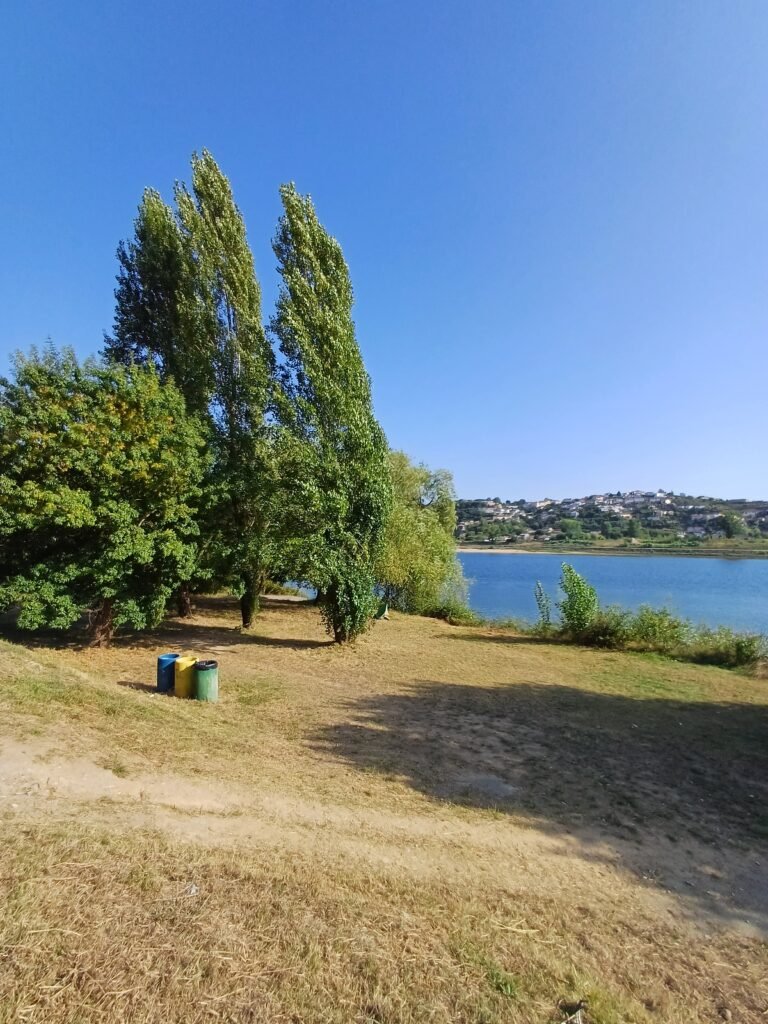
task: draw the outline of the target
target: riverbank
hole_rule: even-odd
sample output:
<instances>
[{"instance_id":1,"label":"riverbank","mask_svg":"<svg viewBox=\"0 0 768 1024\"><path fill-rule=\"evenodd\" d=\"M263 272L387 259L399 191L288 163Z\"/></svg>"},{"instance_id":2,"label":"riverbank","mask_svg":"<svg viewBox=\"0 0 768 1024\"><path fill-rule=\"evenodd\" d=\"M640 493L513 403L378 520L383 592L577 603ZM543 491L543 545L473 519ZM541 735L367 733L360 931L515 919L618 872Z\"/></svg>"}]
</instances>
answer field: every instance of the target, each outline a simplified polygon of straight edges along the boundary
<instances>
[{"instance_id":1,"label":"riverbank","mask_svg":"<svg viewBox=\"0 0 768 1024\"><path fill-rule=\"evenodd\" d=\"M693 549L685 547L610 547L606 546L584 547L561 546L553 544L508 546L504 545L464 545L458 544L457 552L518 555L535 554L579 556L578 555L644 556L659 556L732 559L768 559L768 547L752 548L709 548Z\"/></svg>"}]
</instances>

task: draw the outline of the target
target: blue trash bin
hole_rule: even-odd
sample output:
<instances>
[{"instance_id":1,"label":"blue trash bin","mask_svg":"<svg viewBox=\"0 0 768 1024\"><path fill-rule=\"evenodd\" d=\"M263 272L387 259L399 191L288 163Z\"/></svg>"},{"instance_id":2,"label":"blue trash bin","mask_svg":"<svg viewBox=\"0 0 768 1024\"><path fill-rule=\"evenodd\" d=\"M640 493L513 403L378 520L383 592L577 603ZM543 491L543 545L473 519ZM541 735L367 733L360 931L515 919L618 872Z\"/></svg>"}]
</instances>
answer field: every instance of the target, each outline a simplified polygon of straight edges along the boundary
<instances>
[{"instance_id":1,"label":"blue trash bin","mask_svg":"<svg viewBox=\"0 0 768 1024\"><path fill-rule=\"evenodd\" d=\"M169 653L158 656L157 663L157 692L168 692L174 689L174 664L180 655L173 653Z\"/></svg>"}]
</instances>

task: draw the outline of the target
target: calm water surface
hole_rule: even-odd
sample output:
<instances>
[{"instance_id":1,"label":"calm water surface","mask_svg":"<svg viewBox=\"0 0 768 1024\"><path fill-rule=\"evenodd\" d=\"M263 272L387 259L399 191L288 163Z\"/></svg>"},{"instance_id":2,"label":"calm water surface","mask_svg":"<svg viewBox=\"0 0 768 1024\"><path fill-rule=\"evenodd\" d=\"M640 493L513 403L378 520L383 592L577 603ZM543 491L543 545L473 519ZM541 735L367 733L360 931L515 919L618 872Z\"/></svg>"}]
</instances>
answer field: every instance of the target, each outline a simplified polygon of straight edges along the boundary
<instances>
[{"instance_id":1,"label":"calm water surface","mask_svg":"<svg viewBox=\"0 0 768 1024\"><path fill-rule=\"evenodd\" d=\"M460 552L459 557L470 585L469 602L474 611L489 617L510 617L533 621L538 617L533 592L536 580L541 580L554 602L559 597L557 584L562 560L569 562L595 586L602 603L634 608L642 604L666 607L694 622L768 633L768 559L721 559L704 557L514 554Z\"/></svg>"}]
</instances>

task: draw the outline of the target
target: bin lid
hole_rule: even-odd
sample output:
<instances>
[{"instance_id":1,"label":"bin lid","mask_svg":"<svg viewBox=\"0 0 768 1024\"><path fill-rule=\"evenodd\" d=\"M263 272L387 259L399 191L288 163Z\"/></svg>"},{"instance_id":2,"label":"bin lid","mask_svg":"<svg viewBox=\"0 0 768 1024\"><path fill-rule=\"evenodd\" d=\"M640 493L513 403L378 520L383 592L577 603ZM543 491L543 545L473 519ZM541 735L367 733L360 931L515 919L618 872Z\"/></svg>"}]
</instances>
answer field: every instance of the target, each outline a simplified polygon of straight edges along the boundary
<instances>
[{"instance_id":1,"label":"bin lid","mask_svg":"<svg viewBox=\"0 0 768 1024\"><path fill-rule=\"evenodd\" d=\"M195 665L196 670L200 671L204 671L216 669L218 666L218 662L215 660L198 660Z\"/></svg>"}]
</instances>

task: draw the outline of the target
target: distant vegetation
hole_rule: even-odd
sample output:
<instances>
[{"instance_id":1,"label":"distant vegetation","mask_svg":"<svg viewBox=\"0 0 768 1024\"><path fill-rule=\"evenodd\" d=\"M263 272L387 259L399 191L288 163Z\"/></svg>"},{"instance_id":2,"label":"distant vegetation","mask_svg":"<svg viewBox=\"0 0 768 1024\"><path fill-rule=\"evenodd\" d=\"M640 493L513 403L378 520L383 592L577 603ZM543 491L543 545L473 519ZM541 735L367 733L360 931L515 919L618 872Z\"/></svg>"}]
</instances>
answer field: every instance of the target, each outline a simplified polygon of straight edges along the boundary
<instances>
[{"instance_id":1,"label":"distant vegetation","mask_svg":"<svg viewBox=\"0 0 768 1024\"><path fill-rule=\"evenodd\" d=\"M670 548L695 551L707 548L747 549L768 552L768 501L731 500L692 496L663 491L650 492L635 491L610 493L558 501L547 499L539 501L502 501L498 498L463 500L457 502L457 540L469 544L566 546L570 548Z\"/></svg>"},{"instance_id":2,"label":"distant vegetation","mask_svg":"<svg viewBox=\"0 0 768 1024\"><path fill-rule=\"evenodd\" d=\"M114 325L101 359L79 364L72 352L52 349L17 358L14 379L0 381L0 610L15 609L20 627L66 629L86 614L92 643L107 644L118 627L146 628L158 624L169 604L182 616L190 614L195 591L229 589L240 598L242 626L250 627L268 581L304 583L316 589L326 626L337 642L351 640L367 628L383 596L405 611L433 611L462 592L454 548L455 510L451 476L414 466L402 453L391 453L373 412L370 384L355 337L351 280L340 246L320 224L311 201L289 184L280 188L283 209L273 246L282 280L276 309L267 326L262 321L261 293L243 223L227 180L209 153L193 156L191 189L177 183L174 209L149 188L141 200L132 238L120 244Z\"/></svg>"}]
</instances>

